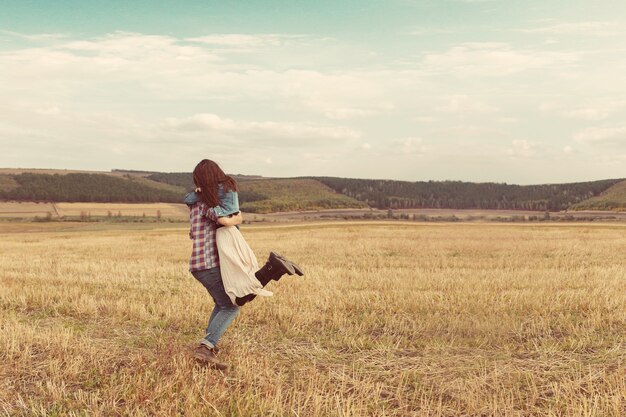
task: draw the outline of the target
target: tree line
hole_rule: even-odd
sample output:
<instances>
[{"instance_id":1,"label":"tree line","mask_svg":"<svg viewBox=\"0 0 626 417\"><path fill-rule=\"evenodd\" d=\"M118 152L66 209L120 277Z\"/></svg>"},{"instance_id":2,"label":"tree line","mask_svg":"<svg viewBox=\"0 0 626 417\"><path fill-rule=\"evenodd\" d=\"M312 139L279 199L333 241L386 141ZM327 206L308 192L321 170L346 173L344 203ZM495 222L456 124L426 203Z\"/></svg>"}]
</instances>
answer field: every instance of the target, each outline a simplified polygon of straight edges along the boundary
<instances>
[{"instance_id":1,"label":"tree line","mask_svg":"<svg viewBox=\"0 0 626 417\"><path fill-rule=\"evenodd\" d=\"M611 186L623 180L617 179L561 184L525 185L514 185L503 183L475 183L456 181L439 181L413 182L389 180L376 180L323 177L313 177L338 192L367 203L370 207L382 209L425 208L533 210L544 211L557 211L564 210L574 204L598 195Z\"/></svg>"},{"instance_id":2,"label":"tree line","mask_svg":"<svg viewBox=\"0 0 626 417\"><path fill-rule=\"evenodd\" d=\"M456 181L437 181L417 182L326 177L304 177L322 183L338 193L378 209L431 208L531 210L536 211L559 211L598 195L623 179L617 179L563 184L517 185L502 183L475 183ZM0 188L0 199L24 201L79 202L164 202L181 203L183 194L194 188L191 173L154 173L148 176L149 180L176 186L180 191L149 186L130 175L122 177L101 174L71 173L63 175L56 174L23 173L10 177L18 186ZM250 181L240 178L240 204L251 211L293 210L315 208L357 207L358 202L338 201L336 197L320 194L318 188L310 186L303 187L301 183L294 185L287 179L271 181Z\"/></svg>"},{"instance_id":3,"label":"tree line","mask_svg":"<svg viewBox=\"0 0 626 417\"><path fill-rule=\"evenodd\" d=\"M0 200L28 201L59 202L125 202L129 203L140 202L162 202L181 203L184 193L194 189L191 173L157 173L147 176L151 180L176 186L180 188L180 192L160 189L134 180L134 175L126 175L122 177L100 174L71 173L62 175L56 174L25 173L10 176L19 186L0 190ZM240 204L246 204L270 198L261 192L243 189L239 193Z\"/></svg>"},{"instance_id":4,"label":"tree line","mask_svg":"<svg viewBox=\"0 0 626 417\"><path fill-rule=\"evenodd\" d=\"M100 174L72 173L63 175L57 174L45 174L23 173L11 176L19 186L8 190L0 190L0 199L22 201L71 202L170 202L177 203L181 202L182 194L173 191L160 189L134 181L131 176L124 178Z\"/></svg>"},{"instance_id":5,"label":"tree line","mask_svg":"<svg viewBox=\"0 0 626 417\"><path fill-rule=\"evenodd\" d=\"M195 186L193 182L193 178L192 173L155 173L145 177L154 181L180 187L188 191L194 190ZM240 204L249 203L268 199L269 197L264 193L253 190L246 189L246 187L239 187L238 191ZM243 182L239 176L233 176L234 179L240 183Z\"/></svg>"},{"instance_id":6,"label":"tree line","mask_svg":"<svg viewBox=\"0 0 626 417\"><path fill-rule=\"evenodd\" d=\"M172 185L182 187L187 190L193 190L194 188L192 173L188 172L181 172L177 173L154 173L145 177L154 181Z\"/></svg>"}]
</instances>

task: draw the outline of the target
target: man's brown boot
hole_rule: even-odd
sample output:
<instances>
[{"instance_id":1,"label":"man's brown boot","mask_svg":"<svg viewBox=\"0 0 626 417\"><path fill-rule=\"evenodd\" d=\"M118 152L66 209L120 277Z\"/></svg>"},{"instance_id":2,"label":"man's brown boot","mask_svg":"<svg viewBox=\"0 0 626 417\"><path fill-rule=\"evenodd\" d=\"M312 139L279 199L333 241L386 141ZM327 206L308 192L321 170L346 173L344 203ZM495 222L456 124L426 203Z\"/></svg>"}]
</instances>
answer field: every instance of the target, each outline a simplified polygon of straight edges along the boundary
<instances>
[{"instance_id":1,"label":"man's brown boot","mask_svg":"<svg viewBox=\"0 0 626 417\"><path fill-rule=\"evenodd\" d=\"M215 368L219 370L225 370L229 367L227 365L219 361L216 356L214 350L203 344L201 344L193 350L193 354L194 358L201 361L205 362Z\"/></svg>"}]
</instances>

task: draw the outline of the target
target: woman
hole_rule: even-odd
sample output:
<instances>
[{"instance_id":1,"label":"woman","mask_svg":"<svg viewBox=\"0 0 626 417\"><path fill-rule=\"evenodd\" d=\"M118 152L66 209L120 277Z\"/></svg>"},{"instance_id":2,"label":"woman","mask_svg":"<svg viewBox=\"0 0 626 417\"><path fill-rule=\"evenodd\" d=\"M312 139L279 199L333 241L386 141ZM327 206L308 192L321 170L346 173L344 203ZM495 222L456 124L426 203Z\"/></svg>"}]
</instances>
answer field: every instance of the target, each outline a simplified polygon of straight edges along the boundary
<instances>
[{"instance_id":1,"label":"woman","mask_svg":"<svg viewBox=\"0 0 626 417\"><path fill-rule=\"evenodd\" d=\"M205 159L194 168L193 179L197 193L190 193L184 198L190 209L190 238L193 242L193 249L188 268L192 274L208 291L215 303L204 337L193 353L196 358L207 362L219 369L225 369L226 365L220 362L216 357L218 341L239 312L239 307L252 300L258 295L272 295L262 288L272 279L279 280L285 273L303 275L302 270L296 265L274 252L271 253L265 265L259 269L254 255L236 226L242 223L242 216L238 210L237 185L234 179L224 173L215 162Z\"/></svg>"}]
</instances>

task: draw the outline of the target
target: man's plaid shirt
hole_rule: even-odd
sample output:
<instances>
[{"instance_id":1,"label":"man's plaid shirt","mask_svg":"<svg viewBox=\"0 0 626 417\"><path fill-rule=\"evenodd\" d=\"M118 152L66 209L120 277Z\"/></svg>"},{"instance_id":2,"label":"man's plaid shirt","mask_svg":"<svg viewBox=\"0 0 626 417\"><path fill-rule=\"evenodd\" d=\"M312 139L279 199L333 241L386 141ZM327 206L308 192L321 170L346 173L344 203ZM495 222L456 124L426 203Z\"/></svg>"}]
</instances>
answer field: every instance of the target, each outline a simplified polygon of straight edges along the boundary
<instances>
[{"instance_id":1,"label":"man's plaid shirt","mask_svg":"<svg viewBox=\"0 0 626 417\"><path fill-rule=\"evenodd\" d=\"M216 226L217 218L213 210L201 202L197 202L190 207L190 229L189 236L193 243L192 252L189 263L189 271L195 271L209 269L219 266L219 261L216 243Z\"/></svg>"}]
</instances>

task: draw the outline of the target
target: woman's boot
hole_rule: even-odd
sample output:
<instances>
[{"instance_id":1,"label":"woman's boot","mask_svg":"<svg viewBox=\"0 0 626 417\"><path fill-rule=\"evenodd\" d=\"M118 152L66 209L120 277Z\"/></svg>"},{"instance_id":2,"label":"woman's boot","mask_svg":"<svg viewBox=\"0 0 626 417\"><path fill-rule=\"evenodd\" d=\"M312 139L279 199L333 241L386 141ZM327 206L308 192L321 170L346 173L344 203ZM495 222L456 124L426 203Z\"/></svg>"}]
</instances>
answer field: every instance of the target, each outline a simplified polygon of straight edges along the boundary
<instances>
[{"instance_id":1,"label":"woman's boot","mask_svg":"<svg viewBox=\"0 0 626 417\"><path fill-rule=\"evenodd\" d=\"M284 261L292 266L296 274L300 276L303 276L304 274L303 270L296 264L293 262L283 257L280 253L276 252L272 252L275 256Z\"/></svg>"},{"instance_id":2,"label":"woman's boot","mask_svg":"<svg viewBox=\"0 0 626 417\"><path fill-rule=\"evenodd\" d=\"M264 288L272 279L278 281L284 274L293 275L297 273L299 275L303 275L302 271L299 267L295 269L293 264L275 252L271 252L265 265L254 274ZM243 297L236 297L236 303L238 306L242 306L248 302L256 298L256 294L249 294Z\"/></svg>"}]
</instances>

